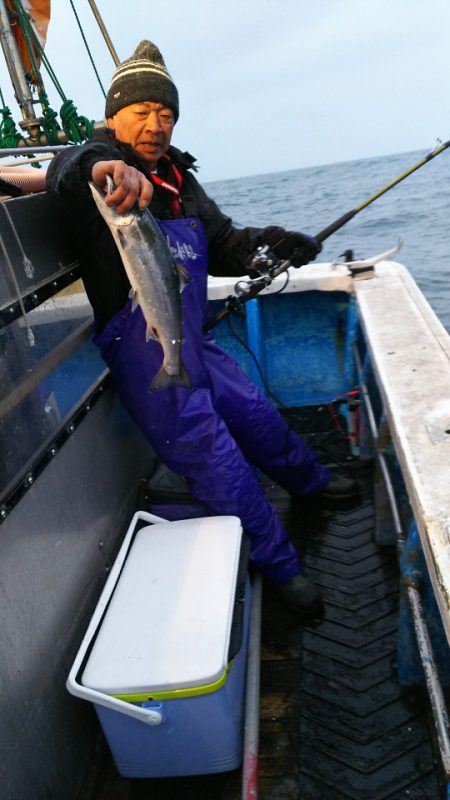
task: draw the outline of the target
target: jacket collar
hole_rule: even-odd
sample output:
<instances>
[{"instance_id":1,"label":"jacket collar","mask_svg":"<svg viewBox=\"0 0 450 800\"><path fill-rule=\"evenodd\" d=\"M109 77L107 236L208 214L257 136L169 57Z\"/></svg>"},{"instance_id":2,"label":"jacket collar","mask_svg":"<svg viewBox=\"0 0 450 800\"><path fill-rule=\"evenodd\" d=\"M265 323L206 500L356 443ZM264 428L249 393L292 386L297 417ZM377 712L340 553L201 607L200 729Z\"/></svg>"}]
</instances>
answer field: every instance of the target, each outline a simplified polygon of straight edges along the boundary
<instances>
[{"instance_id":1,"label":"jacket collar","mask_svg":"<svg viewBox=\"0 0 450 800\"><path fill-rule=\"evenodd\" d=\"M114 145L123 152L125 160L129 163L140 168L142 172L147 172L147 167L145 162L131 146L116 139L114 132L110 128L97 131L94 135L93 140L106 142ZM187 151L183 152L174 146L170 145L167 153L170 157L181 170L192 170L197 172L199 168L195 165L196 159Z\"/></svg>"}]
</instances>

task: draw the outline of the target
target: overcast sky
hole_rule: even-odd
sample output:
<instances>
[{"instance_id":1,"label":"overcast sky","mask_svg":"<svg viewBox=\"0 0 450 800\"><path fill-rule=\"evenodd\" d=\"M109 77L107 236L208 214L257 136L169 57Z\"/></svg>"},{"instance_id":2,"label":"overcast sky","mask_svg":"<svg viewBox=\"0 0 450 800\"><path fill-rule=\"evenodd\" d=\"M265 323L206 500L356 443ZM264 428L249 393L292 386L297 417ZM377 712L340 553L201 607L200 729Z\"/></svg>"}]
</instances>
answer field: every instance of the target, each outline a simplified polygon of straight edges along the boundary
<instances>
[{"instance_id":1,"label":"overcast sky","mask_svg":"<svg viewBox=\"0 0 450 800\"><path fill-rule=\"evenodd\" d=\"M151 38L160 48L180 95L180 119L174 131L173 143L197 156L203 181L244 176L434 147L437 139L450 139L450 0L221 0L96 0L120 59L128 58L141 38ZM104 99L87 56L68 0L54 0L46 52L67 96L74 100L81 114L97 119L103 118ZM105 89L115 67L99 32L87 0L74 0ZM0 86L8 98L6 71L1 63ZM60 106L48 82L48 92L56 109Z\"/></svg>"}]
</instances>

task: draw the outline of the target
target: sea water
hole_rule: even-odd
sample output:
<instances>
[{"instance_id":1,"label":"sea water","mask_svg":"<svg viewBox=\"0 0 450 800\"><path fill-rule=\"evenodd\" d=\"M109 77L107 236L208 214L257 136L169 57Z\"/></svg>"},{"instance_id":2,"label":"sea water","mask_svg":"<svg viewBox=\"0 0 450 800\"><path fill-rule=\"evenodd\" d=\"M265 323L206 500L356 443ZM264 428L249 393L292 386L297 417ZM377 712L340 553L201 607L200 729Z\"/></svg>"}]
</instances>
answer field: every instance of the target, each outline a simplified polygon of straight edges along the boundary
<instances>
[{"instance_id":1,"label":"sea water","mask_svg":"<svg viewBox=\"0 0 450 800\"><path fill-rule=\"evenodd\" d=\"M348 223L325 241L320 261L335 261L346 249L352 249L356 258L366 258L389 249L397 243L401 234L406 238L403 248L395 258L407 267L445 327L450 331L450 150L444 152L415 172L359 213ZM413 152L234 179L205 184L206 191L233 220L237 226L254 226L279 225L289 230L298 230L313 234L322 230L346 212L354 208L423 158L426 152Z\"/></svg>"}]
</instances>

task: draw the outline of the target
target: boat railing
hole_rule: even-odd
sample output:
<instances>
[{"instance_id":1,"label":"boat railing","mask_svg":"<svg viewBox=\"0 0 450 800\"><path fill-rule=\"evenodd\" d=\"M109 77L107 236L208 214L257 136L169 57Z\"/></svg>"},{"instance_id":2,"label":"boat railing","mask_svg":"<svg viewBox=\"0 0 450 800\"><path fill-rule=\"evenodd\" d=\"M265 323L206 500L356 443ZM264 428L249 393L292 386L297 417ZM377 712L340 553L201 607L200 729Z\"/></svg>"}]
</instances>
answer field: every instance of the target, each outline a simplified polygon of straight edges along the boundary
<instances>
[{"instance_id":1,"label":"boat railing","mask_svg":"<svg viewBox=\"0 0 450 800\"><path fill-rule=\"evenodd\" d=\"M135 508L140 482L154 471L155 456L145 439L126 414L110 384L108 372L96 346L90 341L93 321L91 308L78 278L78 266L45 193L0 202L0 532L1 539L0 582L2 589L2 635L8 646L1 649L0 670L5 691L0 736L4 744L3 761L7 765L6 796L33 796L51 791L56 796L75 796L82 772L92 754L97 730L88 706L80 708L64 689L68 669ZM32 767L26 776L22 770L25 752ZM34 748L37 741L44 743L45 757Z\"/></svg>"},{"instance_id":2,"label":"boat railing","mask_svg":"<svg viewBox=\"0 0 450 800\"><path fill-rule=\"evenodd\" d=\"M46 194L35 194L0 202L0 341L2 353L2 368L0 378L0 437L3 455L0 471L0 522L4 520L82 418L107 379L107 371L90 341L93 331L92 312L79 278L79 266L59 228Z\"/></svg>"},{"instance_id":3,"label":"boat railing","mask_svg":"<svg viewBox=\"0 0 450 800\"><path fill-rule=\"evenodd\" d=\"M443 766L448 784L450 780L450 724L442 684L449 685L448 646L450 639L450 498L448 492L448 445L450 441L450 337L437 318L408 272L401 265L384 263L378 266L377 281L360 283L354 286L366 353L364 359L356 343L354 349L369 436L362 444L367 452L372 448L385 492L378 495L376 529L379 544L398 544L402 585L397 668L400 682L406 685L425 683L429 697ZM388 457L391 448L401 469L401 490L408 497L409 509L402 519ZM374 411L367 386L369 371L376 386L380 410L378 416ZM390 514L392 537L388 534Z\"/></svg>"},{"instance_id":4,"label":"boat railing","mask_svg":"<svg viewBox=\"0 0 450 800\"><path fill-rule=\"evenodd\" d=\"M450 574L448 568L450 505L448 490L448 444L450 440L450 338L407 271L399 265L379 265L376 281L357 282L355 289L359 315L372 371L380 394L385 422L388 428L400 467L411 507L418 529L443 626L450 642ZM380 435L378 429L373 431L375 440Z\"/></svg>"}]
</instances>

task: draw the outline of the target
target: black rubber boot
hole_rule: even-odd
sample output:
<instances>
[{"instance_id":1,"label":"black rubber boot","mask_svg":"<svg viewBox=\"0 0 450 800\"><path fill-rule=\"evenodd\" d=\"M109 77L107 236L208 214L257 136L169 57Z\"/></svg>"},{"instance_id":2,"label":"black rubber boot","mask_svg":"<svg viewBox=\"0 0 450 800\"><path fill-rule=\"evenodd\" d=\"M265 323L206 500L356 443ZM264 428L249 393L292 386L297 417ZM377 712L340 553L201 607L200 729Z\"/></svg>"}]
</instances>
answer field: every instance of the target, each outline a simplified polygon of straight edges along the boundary
<instances>
[{"instance_id":1,"label":"black rubber boot","mask_svg":"<svg viewBox=\"0 0 450 800\"><path fill-rule=\"evenodd\" d=\"M333 475L327 485L320 493L300 496L291 495L291 501L294 507L314 508L321 507L325 508L332 507L351 507L358 501L360 497L358 485L353 479L338 475Z\"/></svg>"},{"instance_id":2,"label":"black rubber boot","mask_svg":"<svg viewBox=\"0 0 450 800\"><path fill-rule=\"evenodd\" d=\"M302 573L301 573L285 583L281 584L276 587L278 596L286 607L300 615L306 617L321 617L323 613L323 603L318 588Z\"/></svg>"},{"instance_id":3,"label":"black rubber boot","mask_svg":"<svg viewBox=\"0 0 450 800\"><path fill-rule=\"evenodd\" d=\"M338 475L333 475L330 481L321 493L317 496L325 499L338 501L355 499L359 497L359 491L357 483L353 479Z\"/></svg>"}]
</instances>

